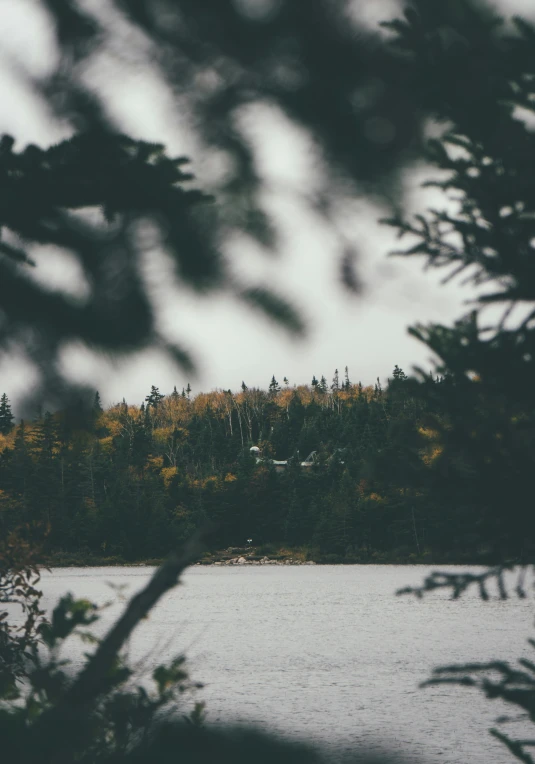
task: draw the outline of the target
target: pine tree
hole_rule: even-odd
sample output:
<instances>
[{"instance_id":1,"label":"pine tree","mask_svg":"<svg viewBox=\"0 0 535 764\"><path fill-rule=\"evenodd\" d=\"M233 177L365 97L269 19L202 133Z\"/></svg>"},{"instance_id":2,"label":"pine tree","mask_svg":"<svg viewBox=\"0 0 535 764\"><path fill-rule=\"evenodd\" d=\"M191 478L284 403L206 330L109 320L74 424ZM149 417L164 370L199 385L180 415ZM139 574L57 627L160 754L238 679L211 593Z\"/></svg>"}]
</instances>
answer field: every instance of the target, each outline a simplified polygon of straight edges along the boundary
<instances>
[{"instance_id":1,"label":"pine tree","mask_svg":"<svg viewBox=\"0 0 535 764\"><path fill-rule=\"evenodd\" d=\"M59 443L58 434L58 429L57 424L53 416L49 411L45 411L43 418L35 426L35 434L33 443L33 447L36 453L45 454L52 457L57 451Z\"/></svg>"},{"instance_id":2,"label":"pine tree","mask_svg":"<svg viewBox=\"0 0 535 764\"><path fill-rule=\"evenodd\" d=\"M275 378L274 374L269 385L268 391L270 395L276 395L281 389L279 384Z\"/></svg>"},{"instance_id":3,"label":"pine tree","mask_svg":"<svg viewBox=\"0 0 535 764\"><path fill-rule=\"evenodd\" d=\"M0 399L0 433L6 435L12 430L14 417L12 413L10 403L6 393L3 393Z\"/></svg>"},{"instance_id":4,"label":"pine tree","mask_svg":"<svg viewBox=\"0 0 535 764\"><path fill-rule=\"evenodd\" d=\"M402 369L396 364L393 371L393 378L394 382L400 383L405 381L408 380L408 376L404 373Z\"/></svg>"},{"instance_id":5,"label":"pine tree","mask_svg":"<svg viewBox=\"0 0 535 764\"><path fill-rule=\"evenodd\" d=\"M242 380L241 386L242 392L246 393L245 392L249 389L248 388L244 381Z\"/></svg>"},{"instance_id":6,"label":"pine tree","mask_svg":"<svg viewBox=\"0 0 535 764\"><path fill-rule=\"evenodd\" d=\"M35 472L31 487L32 503L38 517L50 523L56 514L61 499L63 476L60 466L59 453L60 447L57 424L50 411L45 411L44 417L34 426L34 438L32 444L32 453L35 463ZM62 530L56 527L56 537Z\"/></svg>"},{"instance_id":7,"label":"pine tree","mask_svg":"<svg viewBox=\"0 0 535 764\"><path fill-rule=\"evenodd\" d=\"M349 391L350 387L351 387L351 383L349 379L348 366L346 366L345 369L345 379L344 384L343 386L345 390Z\"/></svg>"},{"instance_id":8,"label":"pine tree","mask_svg":"<svg viewBox=\"0 0 535 764\"><path fill-rule=\"evenodd\" d=\"M188 383L186 389L186 395L189 401L192 389L189 382Z\"/></svg>"},{"instance_id":9,"label":"pine tree","mask_svg":"<svg viewBox=\"0 0 535 764\"><path fill-rule=\"evenodd\" d=\"M323 374L322 376L319 383L317 387L318 392L324 394L326 393L328 388L327 384L327 380Z\"/></svg>"},{"instance_id":10,"label":"pine tree","mask_svg":"<svg viewBox=\"0 0 535 764\"><path fill-rule=\"evenodd\" d=\"M176 400L179 398L179 394L175 385L172 392L170 396L171 399Z\"/></svg>"},{"instance_id":11,"label":"pine tree","mask_svg":"<svg viewBox=\"0 0 535 764\"><path fill-rule=\"evenodd\" d=\"M148 408L152 407L153 409L157 408L159 404L165 397L165 395L161 394L159 390L156 386L151 386L151 390L150 394L146 396L145 400Z\"/></svg>"},{"instance_id":12,"label":"pine tree","mask_svg":"<svg viewBox=\"0 0 535 764\"><path fill-rule=\"evenodd\" d=\"M382 388L381 384L380 379L381 378L377 377L376 382L374 386L374 398L376 399L380 399L382 395Z\"/></svg>"},{"instance_id":13,"label":"pine tree","mask_svg":"<svg viewBox=\"0 0 535 764\"><path fill-rule=\"evenodd\" d=\"M289 385L289 381L287 377L285 376L283 379L283 381L286 387L290 386Z\"/></svg>"},{"instance_id":14,"label":"pine tree","mask_svg":"<svg viewBox=\"0 0 535 764\"><path fill-rule=\"evenodd\" d=\"M311 382L311 386L315 391L319 383L314 374Z\"/></svg>"},{"instance_id":15,"label":"pine tree","mask_svg":"<svg viewBox=\"0 0 535 764\"><path fill-rule=\"evenodd\" d=\"M535 138L532 127L535 97L533 58L534 27L517 17L508 29L474 9L451 28L462 42L452 56L450 45L435 45L425 13L412 12L387 26L396 34L396 46L411 58L417 82L444 82L430 98L437 124L448 127L428 147L428 159L437 169L437 180L425 183L444 191L442 209L437 204L407 220L399 216L386 221L412 240L408 248L397 255L424 256L428 265L448 272L443 282L463 274L464 282L481 288L470 312L452 325L417 325L410 332L432 350L439 363L430 375L419 372L421 400L442 410L442 416L434 415L431 421L439 434L440 456L430 473L433 520L438 544L454 527L457 538L472 534L482 562L492 565L480 580L496 580L502 598L508 595L502 580L502 565L520 563L527 570L535 558L535 518L525 499L531 497L535 464L535 188L533 177ZM439 667L434 680L479 688L487 697L502 697L523 713L535 697L533 677L523 679L521 692L516 689L513 665L496 659L491 664ZM493 732L518 761L532 761L531 734L515 740L497 728ZM478 86L477 71L484 57L495 73L485 86ZM488 674L497 666L503 666L490 694ZM521 304L528 309L521 320L510 315ZM415 543L419 547L416 513L411 509ZM455 597L460 593L453 578L445 584ZM447 76L454 68L460 75L455 86ZM439 523L447 511L453 521ZM487 600L486 581L479 595ZM522 584L516 588L519 596L526 597ZM448 383L433 381L448 374Z\"/></svg>"},{"instance_id":16,"label":"pine tree","mask_svg":"<svg viewBox=\"0 0 535 764\"><path fill-rule=\"evenodd\" d=\"M132 435L130 445L130 451L129 456L131 464L143 470L146 466L147 462L147 458L150 451L152 423L149 406L147 405L144 418L136 420L132 423Z\"/></svg>"},{"instance_id":17,"label":"pine tree","mask_svg":"<svg viewBox=\"0 0 535 764\"><path fill-rule=\"evenodd\" d=\"M331 386L331 389L333 393L337 393L338 392L340 388L339 381L339 374L338 369L336 369L333 378Z\"/></svg>"},{"instance_id":18,"label":"pine tree","mask_svg":"<svg viewBox=\"0 0 535 764\"><path fill-rule=\"evenodd\" d=\"M102 412L103 410L100 396L99 391L96 391L95 394L93 404L93 411L97 414Z\"/></svg>"},{"instance_id":19,"label":"pine tree","mask_svg":"<svg viewBox=\"0 0 535 764\"><path fill-rule=\"evenodd\" d=\"M12 457L9 466L9 483L13 490L23 501L24 508L26 508L26 496L28 485L32 478L33 464L28 443L26 436L26 429L24 420L21 420L20 425L16 431ZM21 520L28 520L24 516Z\"/></svg>"}]
</instances>

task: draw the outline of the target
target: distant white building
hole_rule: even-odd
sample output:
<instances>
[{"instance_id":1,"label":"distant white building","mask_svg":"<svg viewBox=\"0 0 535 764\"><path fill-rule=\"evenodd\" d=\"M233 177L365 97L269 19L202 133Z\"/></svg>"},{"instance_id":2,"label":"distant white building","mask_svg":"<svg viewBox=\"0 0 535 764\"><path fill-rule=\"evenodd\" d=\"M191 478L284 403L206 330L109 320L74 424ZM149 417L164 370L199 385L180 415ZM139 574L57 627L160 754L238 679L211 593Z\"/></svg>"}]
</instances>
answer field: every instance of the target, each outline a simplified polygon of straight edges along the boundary
<instances>
[{"instance_id":1,"label":"distant white building","mask_svg":"<svg viewBox=\"0 0 535 764\"><path fill-rule=\"evenodd\" d=\"M288 460L276 460L262 457L260 448L257 446L251 446L250 451L251 455L254 456L257 463L268 463L274 465L276 473L284 472L288 464ZM300 466L304 468L309 468L317 463L317 452L313 450L304 461L300 462Z\"/></svg>"}]
</instances>

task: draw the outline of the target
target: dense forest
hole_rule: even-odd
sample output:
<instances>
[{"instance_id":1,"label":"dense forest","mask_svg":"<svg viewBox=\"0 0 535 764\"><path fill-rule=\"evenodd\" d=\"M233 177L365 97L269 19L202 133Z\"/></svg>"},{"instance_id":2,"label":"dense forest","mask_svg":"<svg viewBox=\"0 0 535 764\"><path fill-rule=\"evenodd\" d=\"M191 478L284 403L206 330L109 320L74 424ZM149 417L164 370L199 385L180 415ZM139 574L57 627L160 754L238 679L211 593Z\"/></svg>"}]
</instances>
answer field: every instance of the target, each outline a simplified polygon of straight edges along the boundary
<instances>
[{"instance_id":1,"label":"dense forest","mask_svg":"<svg viewBox=\"0 0 535 764\"><path fill-rule=\"evenodd\" d=\"M281 387L273 376L267 391L242 385L239 393L221 390L193 395L190 387L164 395L154 386L140 407L123 402L103 411L97 392L92 406L74 406L15 425L7 394L0 399L0 522L4 532L22 528L42 545L44 558L53 562L138 561L161 558L207 523L213 526L212 551L245 544L250 538L254 548L275 552L287 549L303 558L323 562L489 562L498 552L519 560L524 552L518 539L508 539L487 511L480 476L470 463L470 455L445 446L463 395L463 385L452 376L429 378L423 386L411 381L397 365L386 388L351 383L347 368L343 376L336 371L330 384L323 376L308 386L291 386L286 378ZM509 490L502 469L495 471L501 456L486 449L477 456L489 474L488 491ZM502 434L496 432L487 441L499 446ZM276 468L272 460L289 459L286 468ZM312 467L301 464L314 451ZM260 457L249 449L254 445L260 449Z\"/></svg>"}]
</instances>

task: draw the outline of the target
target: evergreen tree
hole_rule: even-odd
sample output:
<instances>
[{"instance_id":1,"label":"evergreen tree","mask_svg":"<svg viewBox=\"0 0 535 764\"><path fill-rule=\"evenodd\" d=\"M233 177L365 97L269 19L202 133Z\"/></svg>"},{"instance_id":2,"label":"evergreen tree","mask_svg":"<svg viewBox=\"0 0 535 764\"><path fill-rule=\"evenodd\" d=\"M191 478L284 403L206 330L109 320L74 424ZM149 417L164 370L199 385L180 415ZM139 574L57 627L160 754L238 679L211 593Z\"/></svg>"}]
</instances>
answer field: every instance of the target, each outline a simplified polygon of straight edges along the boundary
<instances>
[{"instance_id":1,"label":"evergreen tree","mask_svg":"<svg viewBox=\"0 0 535 764\"><path fill-rule=\"evenodd\" d=\"M313 390L317 390L316 389L319 383L315 376L314 374L311 383Z\"/></svg>"},{"instance_id":2,"label":"evergreen tree","mask_svg":"<svg viewBox=\"0 0 535 764\"><path fill-rule=\"evenodd\" d=\"M14 495L22 500L23 508L23 515L17 521L23 520L29 523L30 517L25 513L29 509L27 500L28 494L28 486L32 484L33 470L33 462L31 458L29 445L26 435L26 426L24 420L22 420L16 431L13 451L6 470L6 487L13 491Z\"/></svg>"},{"instance_id":3,"label":"evergreen tree","mask_svg":"<svg viewBox=\"0 0 535 764\"><path fill-rule=\"evenodd\" d=\"M322 374L322 376L319 383L317 387L318 392L324 394L326 393L328 388L327 386L327 382L326 378Z\"/></svg>"},{"instance_id":4,"label":"evergreen tree","mask_svg":"<svg viewBox=\"0 0 535 764\"><path fill-rule=\"evenodd\" d=\"M186 395L189 401L192 389L189 382L188 383L186 389Z\"/></svg>"},{"instance_id":5,"label":"evergreen tree","mask_svg":"<svg viewBox=\"0 0 535 764\"><path fill-rule=\"evenodd\" d=\"M0 433L6 435L12 430L14 417L12 413L10 403L6 393L3 393L0 399Z\"/></svg>"},{"instance_id":6,"label":"evergreen tree","mask_svg":"<svg viewBox=\"0 0 535 764\"><path fill-rule=\"evenodd\" d=\"M246 393L245 392L249 389L248 388L244 381L242 381L241 386L242 392Z\"/></svg>"},{"instance_id":7,"label":"evergreen tree","mask_svg":"<svg viewBox=\"0 0 535 764\"><path fill-rule=\"evenodd\" d=\"M170 397L172 400L176 400L180 397L176 387L176 385L175 385L171 394Z\"/></svg>"},{"instance_id":8,"label":"evergreen tree","mask_svg":"<svg viewBox=\"0 0 535 764\"><path fill-rule=\"evenodd\" d=\"M156 386L151 386L150 394L146 396L145 400L147 405L147 408L151 408L156 409L161 401L165 398L165 395L161 394L159 390Z\"/></svg>"},{"instance_id":9,"label":"evergreen tree","mask_svg":"<svg viewBox=\"0 0 535 764\"><path fill-rule=\"evenodd\" d=\"M333 378L332 382L331 387L332 392L335 393L339 392L340 388L339 379L339 374L338 369L336 369Z\"/></svg>"},{"instance_id":10,"label":"evergreen tree","mask_svg":"<svg viewBox=\"0 0 535 764\"><path fill-rule=\"evenodd\" d=\"M93 403L93 411L97 414L101 413L103 409L102 410L101 398L98 390L97 392L96 390Z\"/></svg>"},{"instance_id":11,"label":"evergreen tree","mask_svg":"<svg viewBox=\"0 0 535 764\"><path fill-rule=\"evenodd\" d=\"M275 378L274 374L269 385L268 391L271 396L276 395L281 389L279 384Z\"/></svg>"},{"instance_id":12,"label":"evergreen tree","mask_svg":"<svg viewBox=\"0 0 535 764\"><path fill-rule=\"evenodd\" d=\"M394 382L399 383L403 382L409 379L408 378L408 377L398 365L396 364L393 371L393 378Z\"/></svg>"},{"instance_id":13,"label":"evergreen tree","mask_svg":"<svg viewBox=\"0 0 535 764\"><path fill-rule=\"evenodd\" d=\"M351 387L351 383L349 379L348 366L346 366L345 369L345 374L344 389L348 391L349 391L350 387Z\"/></svg>"},{"instance_id":14,"label":"evergreen tree","mask_svg":"<svg viewBox=\"0 0 535 764\"><path fill-rule=\"evenodd\" d=\"M481 561L492 565L478 581L481 597L487 600L486 581L496 579L501 597L507 597L501 568L516 563L529 568L535 558L535 517L526 504L535 467L535 282L534 255L535 229L535 186L533 180L535 137L531 126L535 97L533 54L534 27L519 19L514 19L514 33L474 8L462 23L455 21L451 31L464 40L453 56L446 45L436 47L429 34L429 17L423 12L410 13L387 25L396 35L396 47L411 58L414 82L441 81L445 84L427 94L443 133L428 144L428 161L438 169L436 181L427 182L445 193L444 203L408 219L398 216L386 221L412 240L402 256L425 256L428 266L445 269L449 280L461 274L476 287L487 286L472 303L472 310L453 325L418 325L410 331L440 359L433 374L420 373L420 396L433 411L425 423L433 428L436 452L428 472L434 532L443 537L451 531L452 523L439 524L439 517L449 510L457 538L471 538ZM535 683L532 675L524 674L519 688L516 666L497 660L487 665L478 663L476 651L473 665L438 668L432 681L479 688L488 697L505 699L523 712L535 702ZM455 88L448 75L452 65L460 74L482 64L482 56L493 68L494 74L485 87L477 87L473 78L463 78ZM515 741L498 729L491 731L519 761L532 761L532 734ZM420 543L422 513L411 511L416 546ZM469 585L460 586L447 575L444 583L456 597ZM520 303L528 309L521 320L511 320L511 313ZM489 673L498 665L498 677L489 682ZM521 597L526 596L521 584L516 590ZM448 374L448 383L439 379Z\"/></svg>"},{"instance_id":15,"label":"evergreen tree","mask_svg":"<svg viewBox=\"0 0 535 764\"><path fill-rule=\"evenodd\" d=\"M147 462L147 458L150 452L151 446L151 438L152 424L149 407L147 404L145 415L142 419L135 420L132 424L132 435L130 445L130 463L135 466L141 469L145 469Z\"/></svg>"},{"instance_id":16,"label":"evergreen tree","mask_svg":"<svg viewBox=\"0 0 535 764\"><path fill-rule=\"evenodd\" d=\"M53 416L49 411L45 411L44 417L35 425L35 434L33 444L34 453L52 457L57 451L59 444L58 431L57 424Z\"/></svg>"},{"instance_id":17,"label":"evergreen tree","mask_svg":"<svg viewBox=\"0 0 535 764\"><path fill-rule=\"evenodd\" d=\"M57 424L51 413L46 411L43 418L34 427L34 436L31 449L35 467L33 479L29 486L32 505L36 511L36 515L39 521L45 520L47 524L52 527L56 541L63 535L64 527L64 518L58 516L58 511L63 502L64 475L61 468L60 447Z\"/></svg>"},{"instance_id":18,"label":"evergreen tree","mask_svg":"<svg viewBox=\"0 0 535 764\"><path fill-rule=\"evenodd\" d=\"M535 463L535 422L531 413L535 410L535 353L533 243L535 236L535 200L532 158L535 150L535 135L514 111L535 99L533 78L524 76L534 32L520 20L516 22L517 37L502 41L515 65L492 81L492 87L477 93L477 109L467 100L461 107L460 96L451 91L451 97L438 104L438 114L448 128L428 145L428 157L443 177L429 184L442 190L451 203L408 219L397 217L385 221L412 239L410 248L397 254L409 256L424 256L431 267L449 269L450 277L463 273L476 285L489 285L474 304L473 309L453 326L434 325L413 327L412 334L425 343L440 359L433 376L422 374L422 393L438 399L449 421L447 432L437 417L437 426L449 448L443 448L435 474L434 495L465 506L464 516L480 516L478 527L482 537L494 537L487 549L488 559L494 562L521 554L525 562L535 556L535 520L532 513L526 514L524 498ZM416 19L406 19L397 26L397 44L414 52L415 60L422 64L430 45L415 30ZM531 307L525 319L511 323L509 314L520 301ZM502 316L493 326L484 310L490 305ZM452 381L446 385L433 383L431 377L449 375ZM424 45L415 52L416 38ZM465 511L468 496L473 509Z\"/></svg>"},{"instance_id":19,"label":"evergreen tree","mask_svg":"<svg viewBox=\"0 0 535 764\"><path fill-rule=\"evenodd\" d=\"M383 390L382 389L381 383L379 377L377 377L376 380L374 387L374 398L375 400L379 400L381 398Z\"/></svg>"}]
</instances>

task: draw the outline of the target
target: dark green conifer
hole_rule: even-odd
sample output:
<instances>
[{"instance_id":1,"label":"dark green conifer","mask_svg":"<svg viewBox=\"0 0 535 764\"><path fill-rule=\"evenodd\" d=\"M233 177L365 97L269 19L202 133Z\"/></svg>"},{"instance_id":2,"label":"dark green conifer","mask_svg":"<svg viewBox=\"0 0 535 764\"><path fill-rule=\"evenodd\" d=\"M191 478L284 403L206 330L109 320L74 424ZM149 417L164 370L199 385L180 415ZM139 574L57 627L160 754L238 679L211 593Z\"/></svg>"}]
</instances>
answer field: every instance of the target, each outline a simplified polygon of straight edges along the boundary
<instances>
[{"instance_id":1,"label":"dark green conifer","mask_svg":"<svg viewBox=\"0 0 535 764\"><path fill-rule=\"evenodd\" d=\"M408 378L408 377L400 367L396 364L393 371L393 378L394 382L399 383L403 382L409 379Z\"/></svg>"},{"instance_id":2,"label":"dark green conifer","mask_svg":"<svg viewBox=\"0 0 535 764\"><path fill-rule=\"evenodd\" d=\"M331 387L331 389L333 393L337 393L338 392L340 388L339 379L339 374L338 369L335 369L335 371L332 382Z\"/></svg>"},{"instance_id":3,"label":"dark green conifer","mask_svg":"<svg viewBox=\"0 0 535 764\"><path fill-rule=\"evenodd\" d=\"M95 393L93 405L93 411L97 413L98 413L102 412L103 408L102 410L101 398L98 389Z\"/></svg>"},{"instance_id":4,"label":"dark green conifer","mask_svg":"<svg viewBox=\"0 0 535 764\"><path fill-rule=\"evenodd\" d=\"M271 381L269 385L268 391L270 395L276 395L281 389L279 384L276 379L274 375L273 374Z\"/></svg>"},{"instance_id":5,"label":"dark green conifer","mask_svg":"<svg viewBox=\"0 0 535 764\"><path fill-rule=\"evenodd\" d=\"M13 416L10 403L6 393L3 393L0 399L0 433L5 435L10 432L13 427L14 416Z\"/></svg>"},{"instance_id":6,"label":"dark green conifer","mask_svg":"<svg viewBox=\"0 0 535 764\"><path fill-rule=\"evenodd\" d=\"M151 407L153 408L157 408L159 404L165 397L165 395L161 394L158 388L155 385L151 386L151 390L150 394L146 396L145 400L147 405L147 408Z\"/></svg>"},{"instance_id":7,"label":"dark green conifer","mask_svg":"<svg viewBox=\"0 0 535 764\"><path fill-rule=\"evenodd\" d=\"M13 451L9 465L8 480L8 484L12 489L17 497L22 498L24 509L26 505L25 499L28 486L32 481L33 464L26 436L26 429L24 420L21 420L20 425L16 430ZM27 521L27 517L17 519L18 522L23 519Z\"/></svg>"}]
</instances>

